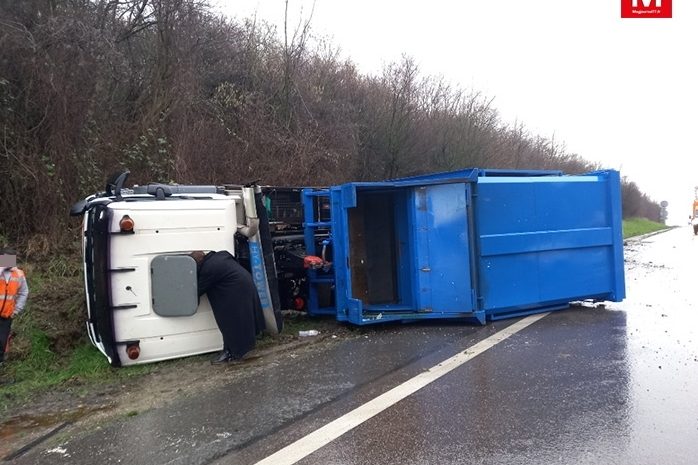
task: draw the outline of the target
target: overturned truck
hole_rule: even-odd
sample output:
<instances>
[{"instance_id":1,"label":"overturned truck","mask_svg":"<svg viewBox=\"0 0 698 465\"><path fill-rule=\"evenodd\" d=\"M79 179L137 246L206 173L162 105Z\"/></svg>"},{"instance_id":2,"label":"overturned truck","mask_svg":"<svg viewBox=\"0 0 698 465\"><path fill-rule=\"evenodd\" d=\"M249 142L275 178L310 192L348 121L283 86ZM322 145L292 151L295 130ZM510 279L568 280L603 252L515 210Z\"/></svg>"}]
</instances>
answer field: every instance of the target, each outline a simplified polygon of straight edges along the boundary
<instances>
[{"instance_id":1,"label":"overturned truck","mask_svg":"<svg viewBox=\"0 0 698 465\"><path fill-rule=\"evenodd\" d=\"M291 188L248 186L197 186L153 184L124 188L127 172L111 178L104 192L89 197L75 205L70 214L83 217L85 282L90 339L115 366L150 362L219 350L223 344L206 297L197 298L196 265L188 255L193 250L228 250L252 273L262 302L267 331L274 334L282 330L281 308L305 310L311 315L333 315L338 320L358 325L427 319L456 319L477 323L566 308L574 300L621 301L625 295L619 172L608 170L567 177L558 171L514 171L470 169L377 182L349 183L327 188Z\"/></svg>"}]
</instances>

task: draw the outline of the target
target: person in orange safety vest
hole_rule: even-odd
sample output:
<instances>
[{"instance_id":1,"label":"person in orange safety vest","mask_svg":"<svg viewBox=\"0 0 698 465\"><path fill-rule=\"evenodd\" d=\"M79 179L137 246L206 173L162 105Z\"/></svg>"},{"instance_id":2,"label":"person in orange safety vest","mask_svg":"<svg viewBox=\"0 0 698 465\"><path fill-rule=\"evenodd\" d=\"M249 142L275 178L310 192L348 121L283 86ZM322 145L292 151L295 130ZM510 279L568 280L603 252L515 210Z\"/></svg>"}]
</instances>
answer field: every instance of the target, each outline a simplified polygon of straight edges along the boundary
<instances>
[{"instance_id":1,"label":"person in orange safety vest","mask_svg":"<svg viewBox=\"0 0 698 465\"><path fill-rule=\"evenodd\" d=\"M20 314L23 310L25 306L28 294L28 287L23 271L16 267L16 253L10 249L0 249L0 365L4 362L5 354L7 347L10 334L12 319Z\"/></svg>"}]
</instances>

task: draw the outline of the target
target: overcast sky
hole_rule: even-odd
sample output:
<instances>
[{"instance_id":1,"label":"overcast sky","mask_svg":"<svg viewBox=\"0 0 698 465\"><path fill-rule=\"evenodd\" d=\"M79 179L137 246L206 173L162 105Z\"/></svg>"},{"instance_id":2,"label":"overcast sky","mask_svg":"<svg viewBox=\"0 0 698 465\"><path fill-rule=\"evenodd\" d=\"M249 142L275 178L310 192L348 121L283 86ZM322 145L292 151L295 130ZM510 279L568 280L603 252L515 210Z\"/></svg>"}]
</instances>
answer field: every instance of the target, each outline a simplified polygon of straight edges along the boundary
<instances>
[{"instance_id":1,"label":"overcast sky","mask_svg":"<svg viewBox=\"0 0 698 465\"><path fill-rule=\"evenodd\" d=\"M674 0L672 19L620 19L620 0L431 0L427 1L393 0L316 0L311 24L315 34L326 36L365 73L378 74L385 64L398 60L403 53L414 58L424 74L442 75L450 81L492 97L504 123L523 122L530 131L565 143L569 150L609 168L619 169L656 201L668 200L671 224L685 224L698 182L698 150L696 142L698 101L698 0ZM284 0L217 0L227 15L243 18L255 15L283 29ZM289 11L292 21L297 22L300 15L307 18L313 8L313 0L290 0Z\"/></svg>"}]
</instances>

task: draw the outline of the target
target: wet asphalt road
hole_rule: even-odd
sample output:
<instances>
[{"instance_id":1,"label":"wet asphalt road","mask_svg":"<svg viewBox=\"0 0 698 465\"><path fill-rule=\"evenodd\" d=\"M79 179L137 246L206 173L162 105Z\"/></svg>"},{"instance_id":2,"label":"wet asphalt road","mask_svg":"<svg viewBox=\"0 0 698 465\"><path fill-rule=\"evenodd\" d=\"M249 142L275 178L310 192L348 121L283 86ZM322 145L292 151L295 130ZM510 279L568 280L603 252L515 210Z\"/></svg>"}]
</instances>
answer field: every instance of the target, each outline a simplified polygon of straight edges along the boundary
<instances>
[{"instance_id":1,"label":"wet asphalt road","mask_svg":"<svg viewBox=\"0 0 698 465\"><path fill-rule=\"evenodd\" d=\"M695 464L698 439L698 319L695 302L698 242L685 227L626 246L626 272L627 300L600 308L576 308L548 315L300 460L298 464L515 464ZM323 344L244 367L243 375L216 389L174 401L167 406L41 445L14 461L18 464L112 464L252 464L442 361L513 324L514 319L481 327L442 324L393 326L368 329L362 337Z\"/></svg>"}]
</instances>

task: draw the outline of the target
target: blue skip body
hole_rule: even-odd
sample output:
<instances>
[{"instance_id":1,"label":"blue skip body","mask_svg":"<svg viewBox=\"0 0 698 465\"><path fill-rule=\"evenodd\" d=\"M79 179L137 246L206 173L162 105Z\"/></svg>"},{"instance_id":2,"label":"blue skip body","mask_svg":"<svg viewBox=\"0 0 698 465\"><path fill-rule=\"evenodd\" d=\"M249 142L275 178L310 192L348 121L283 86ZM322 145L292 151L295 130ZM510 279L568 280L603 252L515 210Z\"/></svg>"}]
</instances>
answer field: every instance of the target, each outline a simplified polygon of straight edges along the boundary
<instances>
[{"instance_id":1,"label":"blue skip body","mask_svg":"<svg viewBox=\"0 0 698 465\"><path fill-rule=\"evenodd\" d=\"M303 193L305 212L305 243L308 254L317 254L317 231L322 230L329 234L332 266L321 270L309 270L309 288L309 314L334 314L338 320L360 325L395 320L413 320L438 318L465 319L480 322L566 308L570 302L589 299L619 301L625 297L620 185L619 172L610 170L569 177L557 171L513 171L471 169L379 182L345 184L322 190L305 189ZM315 207L317 197L329 197L331 217L321 221Z\"/></svg>"}]
</instances>

